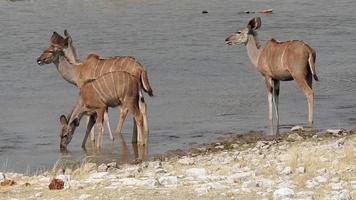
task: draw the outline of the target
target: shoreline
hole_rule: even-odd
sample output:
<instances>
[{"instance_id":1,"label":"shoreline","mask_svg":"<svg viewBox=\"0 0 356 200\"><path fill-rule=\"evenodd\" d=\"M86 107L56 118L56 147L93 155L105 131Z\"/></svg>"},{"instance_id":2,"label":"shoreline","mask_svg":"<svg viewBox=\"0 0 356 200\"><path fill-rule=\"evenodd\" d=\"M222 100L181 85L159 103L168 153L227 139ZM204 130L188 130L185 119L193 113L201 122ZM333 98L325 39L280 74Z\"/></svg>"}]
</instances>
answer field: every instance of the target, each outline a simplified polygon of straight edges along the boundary
<instances>
[{"instance_id":1,"label":"shoreline","mask_svg":"<svg viewBox=\"0 0 356 200\"><path fill-rule=\"evenodd\" d=\"M244 134L238 134L228 133L213 143L197 145L186 151L180 150L172 150L163 155L156 156L150 161L139 162L135 164L125 164L119 165L115 162L98 165L94 163L87 162L75 169L64 169L48 171L40 175L32 176L26 176L22 174L0 172L0 199L42 199L174 199L286 199L356 199L356 129L346 130L332 130L316 132L298 129L282 134L278 137L266 135L261 132L251 132ZM56 186L58 190L50 190L49 185L54 179L59 181Z\"/></svg>"}]
</instances>

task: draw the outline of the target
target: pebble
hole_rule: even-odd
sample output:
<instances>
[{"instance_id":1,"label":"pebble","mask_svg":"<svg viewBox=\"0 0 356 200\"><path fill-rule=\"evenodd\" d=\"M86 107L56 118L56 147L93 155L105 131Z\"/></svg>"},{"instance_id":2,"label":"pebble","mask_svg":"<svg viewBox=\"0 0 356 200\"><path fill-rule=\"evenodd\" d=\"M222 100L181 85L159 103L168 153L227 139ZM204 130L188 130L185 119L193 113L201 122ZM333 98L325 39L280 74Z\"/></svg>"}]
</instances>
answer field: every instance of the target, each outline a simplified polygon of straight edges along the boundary
<instances>
[{"instance_id":1,"label":"pebble","mask_svg":"<svg viewBox=\"0 0 356 200\"><path fill-rule=\"evenodd\" d=\"M288 141L294 142L295 141L299 141L303 140L303 136L302 138L300 135L296 133L292 133L288 135L287 140Z\"/></svg>"},{"instance_id":2,"label":"pebble","mask_svg":"<svg viewBox=\"0 0 356 200\"><path fill-rule=\"evenodd\" d=\"M342 190L343 188L342 183L340 182L336 183L331 183L330 185L332 190Z\"/></svg>"},{"instance_id":3,"label":"pebble","mask_svg":"<svg viewBox=\"0 0 356 200\"><path fill-rule=\"evenodd\" d=\"M5 174L2 172L0 172L0 182L5 180Z\"/></svg>"},{"instance_id":4,"label":"pebble","mask_svg":"<svg viewBox=\"0 0 356 200\"><path fill-rule=\"evenodd\" d=\"M305 187L311 189L318 187L320 185L317 181L311 180L307 180L305 184Z\"/></svg>"},{"instance_id":5,"label":"pebble","mask_svg":"<svg viewBox=\"0 0 356 200\"><path fill-rule=\"evenodd\" d=\"M177 176L164 176L160 178L159 177L158 181L161 185L166 186L177 186L178 182L178 180Z\"/></svg>"},{"instance_id":6,"label":"pebble","mask_svg":"<svg viewBox=\"0 0 356 200\"><path fill-rule=\"evenodd\" d=\"M42 194L42 192L39 192L34 195L34 196L38 198L41 197L42 197L43 192Z\"/></svg>"},{"instance_id":7,"label":"pebble","mask_svg":"<svg viewBox=\"0 0 356 200\"><path fill-rule=\"evenodd\" d=\"M78 200L85 200L91 197L90 196L89 194L81 194L78 198Z\"/></svg>"},{"instance_id":8,"label":"pebble","mask_svg":"<svg viewBox=\"0 0 356 200\"><path fill-rule=\"evenodd\" d=\"M304 130L303 126L297 125L295 126L294 126L289 130L294 131L303 131Z\"/></svg>"},{"instance_id":9,"label":"pebble","mask_svg":"<svg viewBox=\"0 0 356 200\"><path fill-rule=\"evenodd\" d=\"M179 164L186 165L193 165L195 163L194 158L188 157L184 157L182 158L177 161Z\"/></svg>"},{"instance_id":10,"label":"pebble","mask_svg":"<svg viewBox=\"0 0 356 200\"><path fill-rule=\"evenodd\" d=\"M342 148L344 146L345 142L345 138L341 138L337 140L334 145L335 148Z\"/></svg>"},{"instance_id":11,"label":"pebble","mask_svg":"<svg viewBox=\"0 0 356 200\"><path fill-rule=\"evenodd\" d=\"M302 174L306 173L306 171L305 167L298 167L296 170L296 171L298 174Z\"/></svg>"},{"instance_id":12,"label":"pebble","mask_svg":"<svg viewBox=\"0 0 356 200\"><path fill-rule=\"evenodd\" d=\"M291 167L288 166L284 168L281 172L281 174L286 175L292 174L292 170Z\"/></svg>"},{"instance_id":13,"label":"pebble","mask_svg":"<svg viewBox=\"0 0 356 200\"><path fill-rule=\"evenodd\" d=\"M326 177L322 176L318 176L313 179L319 183L326 183L328 179Z\"/></svg>"},{"instance_id":14,"label":"pebble","mask_svg":"<svg viewBox=\"0 0 356 200\"><path fill-rule=\"evenodd\" d=\"M195 177L195 178L199 177L203 177L207 175L207 170L204 168L189 168L191 169L187 169L185 174L186 174L187 177Z\"/></svg>"},{"instance_id":15,"label":"pebble","mask_svg":"<svg viewBox=\"0 0 356 200\"><path fill-rule=\"evenodd\" d=\"M287 188L280 188L275 191L274 191L273 195L273 199L278 200L278 199L293 198L295 194L293 190L289 188L285 187Z\"/></svg>"}]
</instances>

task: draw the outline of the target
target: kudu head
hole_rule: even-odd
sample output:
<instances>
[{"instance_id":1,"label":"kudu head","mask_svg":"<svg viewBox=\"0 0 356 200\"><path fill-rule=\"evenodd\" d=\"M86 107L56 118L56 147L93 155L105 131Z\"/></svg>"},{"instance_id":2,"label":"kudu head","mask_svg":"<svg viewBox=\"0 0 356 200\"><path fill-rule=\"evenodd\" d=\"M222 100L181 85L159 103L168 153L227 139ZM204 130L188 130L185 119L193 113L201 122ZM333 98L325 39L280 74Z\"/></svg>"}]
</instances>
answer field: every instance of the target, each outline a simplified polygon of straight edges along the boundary
<instances>
[{"instance_id":1,"label":"kudu head","mask_svg":"<svg viewBox=\"0 0 356 200\"><path fill-rule=\"evenodd\" d=\"M63 115L61 115L60 118L61 127L60 132L60 150L62 151L66 151L67 147L71 140L75 130L78 125L79 127L79 123L78 119L73 120L72 122L68 122L68 119Z\"/></svg>"},{"instance_id":2,"label":"kudu head","mask_svg":"<svg viewBox=\"0 0 356 200\"><path fill-rule=\"evenodd\" d=\"M232 34L228 37L225 40L226 44L230 45L241 44L245 44L245 46L248 42L249 38L250 35L254 36L258 33L255 31L261 27L261 19L260 17L256 17L250 20L250 21L245 28L243 28L236 32Z\"/></svg>"},{"instance_id":3,"label":"kudu head","mask_svg":"<svg viewBox=\"0 0 356 200\"><path fill-rule=\"evenodd\" d=\"M66 29L64 32L65 38L56 32L53 32L49 42L49 45L43 52L37 60L37 63L40 65L48 64L58 62L60 56L65 56L70 63L76 63L78 62L76 49L74 47L72 43L72 39Z\"/></svg>"}]
</instances>

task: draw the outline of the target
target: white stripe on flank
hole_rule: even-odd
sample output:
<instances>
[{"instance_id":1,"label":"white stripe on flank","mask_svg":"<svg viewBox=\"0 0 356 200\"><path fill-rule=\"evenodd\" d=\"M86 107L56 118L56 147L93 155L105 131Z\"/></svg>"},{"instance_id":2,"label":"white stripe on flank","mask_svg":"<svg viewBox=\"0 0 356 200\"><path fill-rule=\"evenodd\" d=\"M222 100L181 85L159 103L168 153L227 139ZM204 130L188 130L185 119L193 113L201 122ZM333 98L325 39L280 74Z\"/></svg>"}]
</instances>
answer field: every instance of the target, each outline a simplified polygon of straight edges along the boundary
<instances>
[{"instance_id":1,"label":"white stripe on flank","mask_svg":"<svg viewBox=\"0 0 356 200\"><path fill-rule=\"evenodd\" d=\"M114 92L115 90L115 96L116 94L115 98L118 98L116 87L116 86L113 73L112 71L112 67L115 66L116 62L118 59L115 58L115 60L110 68L111 76L113 83L112 81Z\"/></svg>"},{"instance_id":2,"label":"white stripe on flank","mask_svg":"<svg viewBox=\"0 0 356 200\"><path fill-rule=\"evenodd\" d=\"M113 98L114 96L112 92L112 90L107 83L106 78L110 78L107 76L103 76L104 85L108 91L109 94L110 92L110 97ZM106 61L108 61L107 59ZM104 69L104 66L103 67Z\"/></svg>"},{"instance_id":3,"label":"white stripe on flank","mask_svg":"<svg viewBox=\"0 0 356 200\"><path fill-rule=\"evenodd\" d=\"M101 100L104 102L105 102L105 100L99 91L95 86L95 83L93 82L89 84L92 84L93 87L96 92Z\"/></svg>"},{"instance_id":4,"label":"white stripe on flank","mask_svg":"<svg viewBox=\"0 0 356 200\"><path fill-rule=\"evenodd\" d=\"M94 66L94 70L92 70L91 76L93 77L90 77L95 79L96 77L95 78L95 74L99 61L100 61L99 59L96 63L95 68Z\"/></svg>"},{"instance_id":5,"label":"white stripe on flank","mask_svg":"<svg viewBox=\"0 0 356 200\"><path fill-rule=\"evenodd\" d=\"M283 67L283 58L286 51L289 46L288 43L287 45L281 56L281 64Z\"/></svg>"}]
</instances>

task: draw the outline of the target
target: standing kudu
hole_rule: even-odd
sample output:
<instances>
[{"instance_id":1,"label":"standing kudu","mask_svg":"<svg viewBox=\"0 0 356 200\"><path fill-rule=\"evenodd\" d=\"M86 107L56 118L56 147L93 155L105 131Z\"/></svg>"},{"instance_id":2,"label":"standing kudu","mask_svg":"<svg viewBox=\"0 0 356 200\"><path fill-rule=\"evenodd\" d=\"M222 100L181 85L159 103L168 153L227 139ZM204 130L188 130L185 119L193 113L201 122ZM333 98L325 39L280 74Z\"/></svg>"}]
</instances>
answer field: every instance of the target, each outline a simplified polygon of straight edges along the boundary
<instances>
[{"instance_id":1,"label":"standing kudu","mask_svg":"<svg viewBox=\"0 0 356 200\"><path fill-rule=\"evenodd\" d=\"M61 133L61 141L60 145L61 149L65 149L69 142L70 142L76 127L83 115L87 114L91 116L96 115L97 131L99 134L97 138L97 147L99 148L102 143L103 134L102 124L105 110L109 107L121 106L125 110L127 110L133 113L137 126L138 134L137 138L140 145L147 145L148 133L146 106L141 88L142 83L132 75L126 72L120 71L113 72L109 72L85 83L80 88L80 97L70 116L69 120L63 115L59 118L63 126ZM94 124L93 117L90 117L90 119L85 137L87 139L90 130ZM122 126L123 121L119 119L119 123L118 127Z\"/></svg>"},{"instance_id":2,"label":"standing kudu","mask_svg":"<svg viewBox=\"0 0 356 200\"><path fill-rule=\"evenodd\" d=\"M248 55L251 61L264 78L268 93L269 111L269 120L273 133L273 107L273 103L275 108L277 125L277 132L278 134L279 120L278 106L279 90L279 81L286 81L295 80L298 85L303 91L307 99L308 105L308 125L313 126L313 113L314 93L312 89L312 77L317 81L319 80L316 74L315 66L316 52L307 44L305 42L296 40L283 42L279 42L274 39L269 40L265 47L261 48L258 43L257 32L255 31L261 27L261 20L259 16L251 20L246 27L226 38L226 43L230 45L237 44L244 44L247 48Z\"/></svg>"},{"instance_id":3,"label":"standing kudu","mask_svg":"<svg viewBox=\"0 0 356 200\"><path fill-rule=\"evenodd\" d=\"M148 81L147 73L142 65L135 59L131 57L124 56L105 59L102 59L91 53L83 63L78 63L76 57L75 59L76 52L72 44L71 38L67 32L65 31L66 38L61 37L58 33L54 32L50 40L50 45L42 54L37 61L40 65L52 63L56 65L59 72L63 77L64 79L80 88L86 83L94 80L108 73L115 72L125 72L133 76L138 80L140 80L141 87L151 96L153 95L152 90ZM116 130L116 134L121 134L123 123L129 110L126 108L121 107L119 124ZM95 123L95 115L90 115L90 123ZM134 131L133 138L133 143L137 142L137 133ZM99 87L107 87L107 83L105 83ZM87 137L85 137L82 146L84 146ZM89 124L90 129L87 129L87 134L91 128ZM147 120L145 120L146 126L147 128Z\"/></svg>"}]
</instances>

